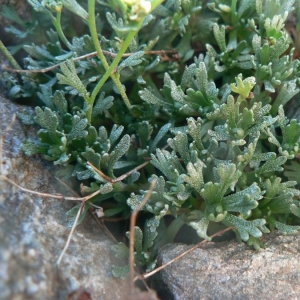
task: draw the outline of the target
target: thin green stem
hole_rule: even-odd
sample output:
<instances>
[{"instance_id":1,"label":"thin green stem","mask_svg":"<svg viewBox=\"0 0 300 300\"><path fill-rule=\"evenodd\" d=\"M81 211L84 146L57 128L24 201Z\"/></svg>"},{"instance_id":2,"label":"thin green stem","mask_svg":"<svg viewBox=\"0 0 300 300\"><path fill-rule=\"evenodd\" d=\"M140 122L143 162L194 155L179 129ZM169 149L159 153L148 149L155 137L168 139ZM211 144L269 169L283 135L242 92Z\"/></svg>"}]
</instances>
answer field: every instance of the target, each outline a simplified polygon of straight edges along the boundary
<instances>
[{"instance_id":1,"label":"thin green stem","mask_svg":"<svg viewBox=\"0 0 300 300\"><path fill-rule=\"evenodd\" d=\"M56 30L58 35L65 45L71 50L72 48L72 46L67 39L63 32L61 25L61 11L57 12L56 18L51 18Z\"/></svg>"},{"instance_id":2,"label":"thin green stem","mask_svg":"<svg viewBox=\"0 0 300 300\"><path fill-rule=\"evenodd\" d=\"M113 62L112 66L109 65L103 52L99 41L96 27L95 12L95 0L88 0L88 7L89 15L88 22L91 34L98 56L102 63L106 71L106 72L94 89L90 98L89 102L90 108L87 114L88 119L92 118L91 117L93 104L101 88L108 78L111 77L118 89L128 109L130 110L131 106L130 102L124 89L117 75L113 73L115 68L120 61L123 55L127 49L131 42L132 37L127 47L123 49L121 47L122 53L121 57L119 52ZM119 59L116 61L117 57Z\"/></svg>"},{"instance_id":3,"label":"thin green stem","mask_svg":"<svg viewBox=\"0 0 300 300\"><path fill-rule=\"evenodd\" d=\"M126 51L132 40L138 31L139 30L134 30L136 31L130 31L117 55L110 66L109 67L106 71L106 72L96 86L93 91L90 98L92 103L93 103L95 99L101 88L109 77L111 76L116 85L120 92L121 93L123 89L122 85L117 76L114 72L118 64L121 60L123 55ZM129 110L131 106L129 99L127 103L127 97L127 96L124 91L124 93L126 96L126 101L123 97L125 103L128 108Z\"/></svg>"},{"instance_id":4,"label":"thin green stem","mask_svg":"<svg viewBox=\"0 0 300 300\"><path fill-rule=\"evenodd\" d=\"M0 50L4 55L6 58L14 68L18 70L22 70L21 66L18 63L7 49L1 40L0 41Z\"/></svg>"},{"instance_id":5,"label":"thin green stem","mask_svg":"<svg viewBox=\"0 0 300 300\"><path fill-rule=\"evenodd\" d=\"M155 8L156 10L156 7L164 2L166 0L153 0L151 4L151 11L152 13Z\"/></svg>"},{"instance_id":6,"label":"thin green stem","mask_svg":"<svg viewBox=\"0 0 300 300\"><path fill-rule=\"evenodd\" d=\"M135 36L139 31L143 23L144 18L136 24L135 29L130 31L127 36L120 49L117 55L110 66L109 66L101 48L97 33L95 17L95 0L88 0L88 9L89 15L88 22L91 34L96 50L101 61L106 71L105 73L94 89L90 97L89 102L90 107L87 113L87 117L90 121L91 117L93 104L100 90L108 78L111 77L118 89L123 99L125 104L130 111L131 105L126 93L118 76L115 72L116 72L116 68ZM152 3L152 10L153 10L165 0L154 0Z\"/></svg>"},{"instance_id":7,"label":"thin green stem","mask_svg":"<svg viewBox=\"0 0 300 300\"><path fill-rule=\"evenodd\" d=\"M103 65L106 70L109 68L109 65L103 52L99 41L98 36L96 25L95 14L95 0L89 0L88 3L88 13L89 11L88 24L89 26L92 39L98 55Z\"/></svg>"}]
</instances>

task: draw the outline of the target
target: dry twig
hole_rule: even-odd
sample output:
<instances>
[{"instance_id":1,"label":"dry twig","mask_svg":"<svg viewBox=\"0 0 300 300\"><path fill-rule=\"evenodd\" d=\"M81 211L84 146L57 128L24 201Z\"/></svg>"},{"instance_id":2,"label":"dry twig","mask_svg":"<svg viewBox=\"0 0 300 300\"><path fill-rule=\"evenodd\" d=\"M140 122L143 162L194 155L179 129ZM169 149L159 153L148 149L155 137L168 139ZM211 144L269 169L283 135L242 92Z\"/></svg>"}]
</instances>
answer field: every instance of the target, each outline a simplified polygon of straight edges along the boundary
<instances>
[{"instance_id":1,"label":"dry twig","mask_svg":"<svg viewBox=\"0 0 300 300\"><path fill-rule=\"evenodd\" d=\"M122 175L115 179L113 179L105 174L100 170L95 167L92 163L88 162L86 163L89 165L103 178L109 182L113 184L121 181L127 178L133 173L137 171L147 165L151 161L147 161L142 164L138 166L130 171Z\"/></svg>"},{"instance_id":2,"label":"dry twig","mask_svg":"<svg viewBox=\"0 0 300 300\"><path fill-rule=\"evenodd\" d=\"M80 216L84 208L85 202L82 201L82 202L78 211L75 219L70 232L68 236L68 238L63 250L62 251L57 261L57 266L59 266L63 257L66 252L68 248L75 230Z\"/></svg>"},{"instance_id":3,"label":"dry twig","mask_svg":"<svg viewBox=\"0 0 300 300\"><path fill-rule=\"evenodd\" d=\"M15 69L7 67L3 67L3 70L10 71L8 72L25 73L45 73L57 68L62 64L62 62L46 68L40 69L25 70ZM145 51L145 55L157 55L161 56L162 60L167 60L168 57L167 54L175 54L178 52L175 50L159 50L155 51ZM94 52L87 54L71 59L73 62L85 59L89 59L89 58L97 56L97 52ZM107 51L103 50L104 54L113 58L116 57L117 54ZM124 57L128 57L135 53L126 53L122 56Z\"/></svg>"},{"instance_id":4,"label":"dry twig","mask_svg":"<svg viewBox=\"0 0 300 300\"><path fill-rule=\"evenodd\" d=\"M193 251L199 247L207 242L207 240L204 240L189 249L178 256L171 260L165 264L159 267L148 273L143 274L134 278L134 281L138 280L142 280L147 278L151 276L165 268L174 262L180 259L189 253ZM226 232L233 229L233 227L229 227L214 234L209 237L211 238L222 235Z\"/></svg>"}]
</instances>

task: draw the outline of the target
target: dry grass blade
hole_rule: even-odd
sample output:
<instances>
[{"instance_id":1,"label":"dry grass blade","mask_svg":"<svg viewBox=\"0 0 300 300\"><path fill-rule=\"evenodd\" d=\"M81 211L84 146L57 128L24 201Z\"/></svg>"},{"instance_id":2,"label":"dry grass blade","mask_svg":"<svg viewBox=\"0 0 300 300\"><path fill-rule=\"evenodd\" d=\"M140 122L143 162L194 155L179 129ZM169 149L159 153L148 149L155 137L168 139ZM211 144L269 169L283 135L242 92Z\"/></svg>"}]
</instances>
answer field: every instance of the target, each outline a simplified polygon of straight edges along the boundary
<instances>
[{"instance_id":1,"label":"dry grass blade","mask_svg":"<svg viewBox=\"0 0 300 300\"><path fill-rule=\"evenodd\" d=\"M159 267L148 273L143 274L134 278L134 281L148 278L149 277L160 271L176 261L180 259L189 253L193 251L199 247L207 242L207 240L204 240L189 249L178 256L171 260L165 264ZM222 235L226 232L233 229L233 227L229 227L214 234L209 237L211 238Z\"/></svg>"},{"instance_id":2,"label":"dry grass blade","mask_svg":"<svg viewBox=\"0 0 300 300\"><path fill-rule=\"evenodd\" d=\"M70 197L64 196L60 194L53 194L43 193L36 191L31 190L23 187L14 182L4 175L0 174L0 177L4 180L8 182L12 185L25 192L27 192L42 197L55 198L53 199L72 201L81 201L85 202L97 195L100 194L100 190L97 191L91 194L84 197Z\"/></svg>"},{"instance_id":3,"label":"dry grass blade","mask_svg":"<svg viewBox=\"0 0 300 300\"><path fill-rule=\"evenodd\" d=\"M149 161L147 161L142 164L124 174L115 179L113 179L105 174L100 170L93 165L92 163L88 162L86 163L90 166L101 176L106 180L111 183L116 183L125 179L131 175L133 173L137 171L142 168L148 164L149 164Z\"/></svg>"},{"instance_id":4,"label":"dry grass blade","mask_svg":"<svg viewBox=\"0 0 300 300\"><path fill-rule=\"evenodd\" d=\"M57 266L59 266L63 257L67 250L70 244L73 234L75 230L80 216L84 208L85 202L82 201L82 202L78 211L72 227L70 233L69 232L68 238L63 250L62 251L57 261Z\"/></svg>"},{"instance_id":5,"label":"dry grass blade","mask_svg":"<svg viewBox=\"0 0 300 300\"><path fill-rule=\"evenodd\" d=\"M49 67L41 69L27 70L8 68L10 67L3 67L3 70L10 71L8 72L25 73L45 73L55 69L59 67L63 63L59 63ZM162 57L162 58L166 58L168 53L169 54L175 54L178 52L175 50L158 50L156 51L145 51L146 56L147 55L158 55ZM73 58L72 61L77 61L94 57L98 55L97 52L93 52L77 57ZM110 57L115 58L117 54L107 51L103 50L103 54ZM122 57L128 57L135 53L126 53L122 55L124 56Z\"/></svg>"}]
</instances>

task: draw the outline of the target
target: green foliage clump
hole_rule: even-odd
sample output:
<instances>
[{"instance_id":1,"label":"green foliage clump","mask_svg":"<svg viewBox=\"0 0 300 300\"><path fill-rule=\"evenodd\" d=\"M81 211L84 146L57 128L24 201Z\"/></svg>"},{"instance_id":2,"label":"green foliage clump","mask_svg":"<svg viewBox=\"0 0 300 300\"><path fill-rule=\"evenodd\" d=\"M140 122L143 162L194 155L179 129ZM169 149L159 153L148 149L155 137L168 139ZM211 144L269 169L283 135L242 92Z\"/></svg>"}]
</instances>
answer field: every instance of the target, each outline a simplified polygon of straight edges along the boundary
<instances>
[{"instance_id":1,"label":"green foliage clump","mask_svg":"<svg viewBox=\"0 0 300 300\"><path fill-rule=\"evenodd\" d=\"M208 232L216 223L233 228L238 238L258 248L262 234L277 229L284 233L292 233L300 229L299 152L300 122L287 118L285 110L288 102L299 94L299 60L294 57L293 40L285 29L285 23L295 4L293 0L226 0L204 1L199 0L135 1L86 1L73 0L49 1L28 0L34 10L49 17L54 27L45 32L47 43L26 45L24 49L28 54L23 63L27 70L45 69L41 72L22 73L20 83L9 73L4 73L9 95L16 97L28 97L36 101L35 117L19 116L25 121L39 125L38 140L24 141L23 148L27 155L41 153L47 159L62 167L59 175L65 178L75 177L83 183L85 195L100 190L101 194L90 199L89 205L103 206L105 216L127 218L138 208L148 190L148 184L156 179L156 185L140 216L140 225L135 227L135 264L148 270L154 269L157 249L166 243L173 241L180 228L186 223L201 238L210 240ZM125 259L124 266L114 268L115 276L123 276L128 270L127 262L128 248L123 242L112 247L118 258ZM79 35L66 29L73 24L63 23L66 10L74 12L83 25ZM18 24L23 25L9 9L5 8L4 13L15 17Z\"/></svg>"}]
</instances>

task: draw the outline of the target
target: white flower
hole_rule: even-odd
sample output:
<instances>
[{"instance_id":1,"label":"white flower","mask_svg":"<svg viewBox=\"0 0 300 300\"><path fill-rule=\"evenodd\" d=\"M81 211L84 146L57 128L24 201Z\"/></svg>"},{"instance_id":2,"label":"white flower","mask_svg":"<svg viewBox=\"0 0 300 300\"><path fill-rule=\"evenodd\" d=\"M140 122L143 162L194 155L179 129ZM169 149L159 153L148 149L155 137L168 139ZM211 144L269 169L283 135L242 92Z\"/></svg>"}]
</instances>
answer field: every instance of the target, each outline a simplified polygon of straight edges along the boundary
<instances>
[{"instance_id":1,"label":"white flower","mask_svg":"<svg viewBox=\"0 0 300 300\"><path fill-rule=\"evenodd\" d=\"M141 17L143 17L149 14L151 11L152 5L151 7L151 2L146 0L123 0L123 2L131 8L130 11L129 19L133 21L137 20Z\"/></svg>"}]
</instances>

